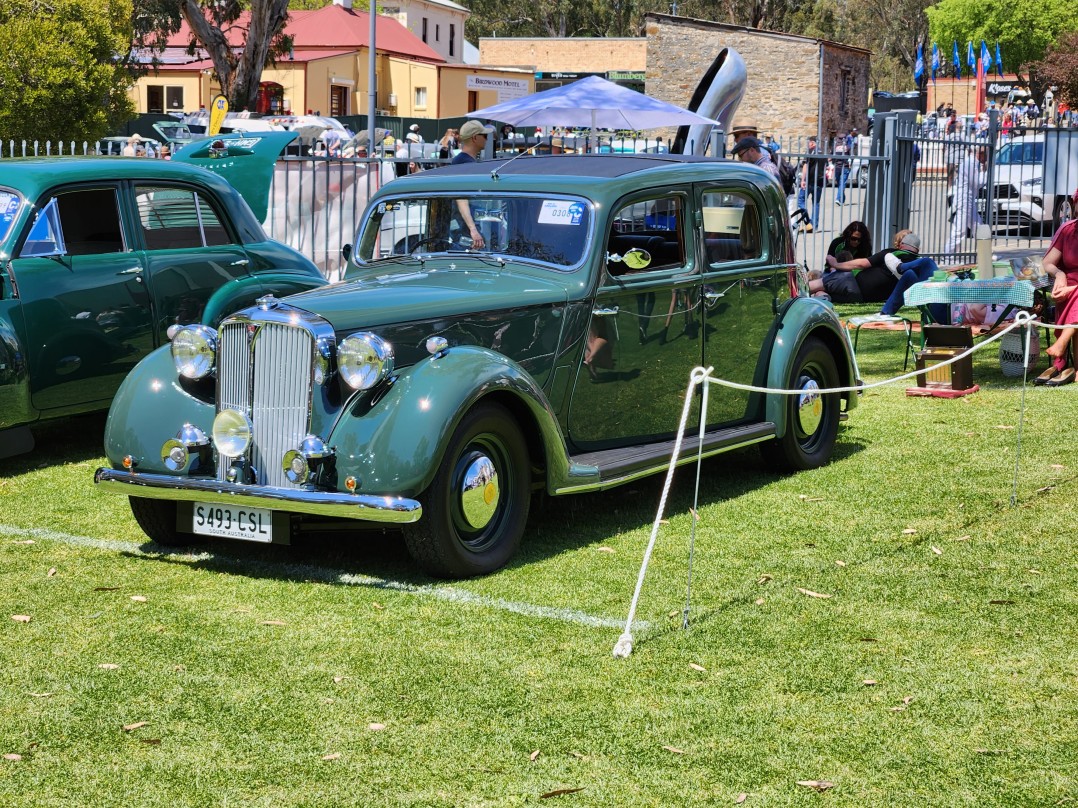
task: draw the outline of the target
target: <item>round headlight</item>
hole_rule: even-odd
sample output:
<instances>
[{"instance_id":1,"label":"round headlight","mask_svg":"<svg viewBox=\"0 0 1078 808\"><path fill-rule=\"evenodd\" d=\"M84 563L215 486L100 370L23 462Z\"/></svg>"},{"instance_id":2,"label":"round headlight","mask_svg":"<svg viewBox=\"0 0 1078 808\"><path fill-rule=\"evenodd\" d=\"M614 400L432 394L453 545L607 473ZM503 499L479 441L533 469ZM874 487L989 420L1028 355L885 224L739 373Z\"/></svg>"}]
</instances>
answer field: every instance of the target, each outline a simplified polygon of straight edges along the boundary
<instances>
[{"instance_id":1,"label":"round headlight","mask_svg":"<svg viewBox=\"0 0 1078 808\"><path fill-rule=\"evenodd\" d=\"M177 372L190 379L200 379L214 372L217 336L213 329L203 325L193 326L185 326L177 330L171 342L171 352Z\"/></svg>"},{"instance_id":2,"label":"round headlight","mask_svg":"<svg viewBox=\"0 0 1078 808\"><path fill-rule=\"evenodd\" d=\"M338 349L338 369L345 382L355 390L369 390L385 379L392 373L394 356L392 346L380 337L371 333L357 333L343 339Z\"/></svg>"},{"instance_id":3,"label":"round headlight","mask_svg":"<svg viewBox=\"0 0 1078 808\"><path fill-rule=\"evenodd\" d=\"M250 444L253 429L253 425L247 415L237 410L227 409L221 411L214 419L212 432L214 444L220 454L233 458L242 456Z\"/></svg>"}]
</instances>

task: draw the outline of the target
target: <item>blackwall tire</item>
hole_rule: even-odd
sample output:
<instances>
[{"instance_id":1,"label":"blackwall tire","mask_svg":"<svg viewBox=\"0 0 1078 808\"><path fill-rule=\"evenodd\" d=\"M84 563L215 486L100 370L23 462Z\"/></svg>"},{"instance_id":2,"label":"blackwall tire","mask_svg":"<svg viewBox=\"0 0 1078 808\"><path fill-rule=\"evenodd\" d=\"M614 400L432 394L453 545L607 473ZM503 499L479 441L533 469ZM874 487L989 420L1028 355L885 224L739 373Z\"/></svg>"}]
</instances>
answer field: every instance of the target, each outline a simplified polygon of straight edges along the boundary
<instances>
[{"instance_id":1,"label":"blackwall tire","mask_svg":"<svg viewBox=\"0 0 1078 808\"><path fill-rule=\"evenodd\" d=\"M787 426L784 436L760 445L763 456L769 466L779 471L796 471L820 467L830 460L837 437L841 403L840 393L816 394L814 390L838 387L838 374L833 355L820 340L810 336L801 346L786 386L790 389L804 390L801 396L785 395Z\"/></svg>"},{"instance_id":2,"label":"blackwall tire","mask_svg":"<svg viewBox=\"0 0 1078 808\"><path fill-rule=\"evenodd\" d=\"M428 574L442 578L464 578L487 574L504 566L516 553L527 522L531 494L529 457L525 440L517 423L505 408L493 403L478 405L464 416L450 440L438 470L429 487L419 498L423 506L423 516L417 523L404 527L404 539L410 555Z\"/></svg>"},{"instance_id":3,"label":"blackwall tire","mask_svg":"<svg viewBox=\"0 0 1078 808\"><path fill-rule=\"evenodd\" d=\"M155 543L165 546L184 546L196 543L197 539L193 534L182 533L176 529L176 502L134 497L128 497L132 513L136 521L145 534Z\"/></svg>"}]
</instances>

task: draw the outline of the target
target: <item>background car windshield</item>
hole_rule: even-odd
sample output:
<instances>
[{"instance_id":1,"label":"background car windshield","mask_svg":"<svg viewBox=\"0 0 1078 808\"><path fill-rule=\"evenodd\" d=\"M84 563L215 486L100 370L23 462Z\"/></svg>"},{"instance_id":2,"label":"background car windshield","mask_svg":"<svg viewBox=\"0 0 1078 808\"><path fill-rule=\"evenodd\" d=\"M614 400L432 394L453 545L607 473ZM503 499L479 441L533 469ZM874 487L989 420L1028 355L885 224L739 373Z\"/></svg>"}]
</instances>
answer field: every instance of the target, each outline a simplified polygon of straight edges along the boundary
<instances>
[{"instance_id":1,"label":"background car windshield","mask_svg":"<svg viewBox=\"0 0 1078 808\"><path fill-rule=\"evenodd\" d=\"M575 266L582 261L590 228L591 212L587 203L581 199L540 196L471 196L467 197L431 196L387 200L375 205L361 230L359 256L364 261L416 252L424 254L477 249L464 216L468 215L483 238L482 252L522 258L568 268Z\"/></svg>"},{"instance_id":2,"label":"background car windshield","mask_svg":"<svg viewBox=\"0 0 1078 808\"><path fill-rule=\"evenodd\" d=\"M1044 141L1033 141L1031 142L1013 142L1001 148L998 153L996 162L1000 165L1038 165L1043 162L1044 152Z\"/></svg>"},{"instance_id":3,"label":"background car windshield","mask_svg":"<svg viewBox=\"0 0 1078 808\"><path fill-rule=\"evenodd\" d=\"M13 192L0 190L0 242L6 237L18 212L20 205L20 199L19 195Z\"/></svg>"}]
</instances>

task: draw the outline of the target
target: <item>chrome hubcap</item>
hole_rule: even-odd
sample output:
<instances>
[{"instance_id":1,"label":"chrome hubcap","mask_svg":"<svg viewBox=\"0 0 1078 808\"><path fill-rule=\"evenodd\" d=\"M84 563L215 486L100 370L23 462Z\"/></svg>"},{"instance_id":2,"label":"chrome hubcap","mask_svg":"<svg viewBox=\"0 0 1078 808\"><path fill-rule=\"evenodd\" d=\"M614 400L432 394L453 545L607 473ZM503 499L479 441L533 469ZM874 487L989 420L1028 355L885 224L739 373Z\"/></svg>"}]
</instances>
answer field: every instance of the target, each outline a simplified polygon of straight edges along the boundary
<instances>
[{"instance_id":1,"label":"chrome hubcap","mask_svg":"<svg viewBox=\"0 0 1078 808\"><path fill-rule=\"evenodd\" d=\"M801 391L798 403L798 420L802 434L810 437L818 430L823 418L823 399L819 392L819 385L814 379L803 379L800 387Z\"/></svg>"},{"instance_id":2,"label":"chrome hubcap","mask_svg":"<svg viewBox=\"0 0 1078 808\"><path fill-rule=\"evenodd\" d=\"M460 511L466 524L474 530L480 530L488 525L497 511L501 494L496 467L490 458L480 452L476 452L464 459L464 470L459 479L459 492Z\"/></svg>"}]
</instances>

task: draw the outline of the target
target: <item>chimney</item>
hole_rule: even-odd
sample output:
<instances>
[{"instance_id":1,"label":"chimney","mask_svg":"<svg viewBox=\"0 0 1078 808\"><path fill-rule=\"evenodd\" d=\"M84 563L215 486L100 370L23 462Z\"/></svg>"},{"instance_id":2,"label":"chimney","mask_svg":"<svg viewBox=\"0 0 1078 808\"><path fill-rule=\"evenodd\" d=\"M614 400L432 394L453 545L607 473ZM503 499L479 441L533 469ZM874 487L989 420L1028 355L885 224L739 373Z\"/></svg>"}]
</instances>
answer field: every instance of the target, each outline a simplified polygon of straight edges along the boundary
<instances>
[{"instance_id":1,"label":"chimney","mask_svg":"<svg viewBox=\"0 0 1078 808\"><path fill-rule=\"evenodd\" d=\"M339 5L348 10L352 10L352 0L333 0L333 5Z\"/></svg>"}]
</instances>

